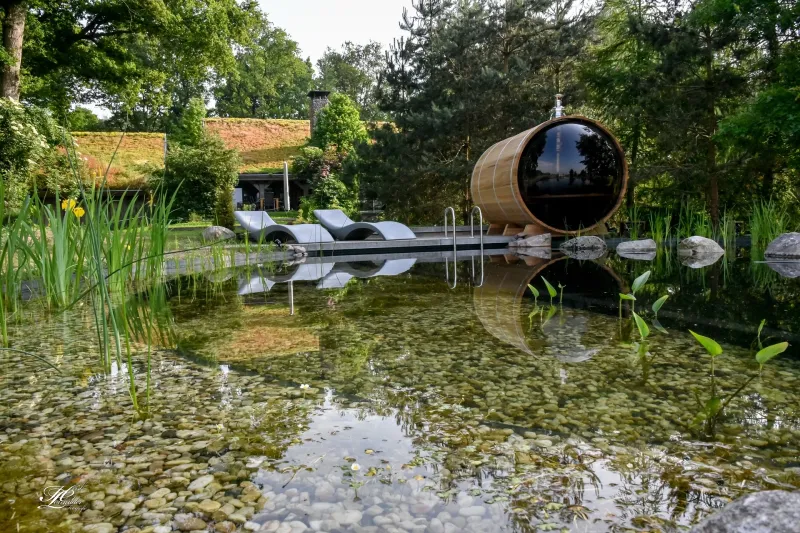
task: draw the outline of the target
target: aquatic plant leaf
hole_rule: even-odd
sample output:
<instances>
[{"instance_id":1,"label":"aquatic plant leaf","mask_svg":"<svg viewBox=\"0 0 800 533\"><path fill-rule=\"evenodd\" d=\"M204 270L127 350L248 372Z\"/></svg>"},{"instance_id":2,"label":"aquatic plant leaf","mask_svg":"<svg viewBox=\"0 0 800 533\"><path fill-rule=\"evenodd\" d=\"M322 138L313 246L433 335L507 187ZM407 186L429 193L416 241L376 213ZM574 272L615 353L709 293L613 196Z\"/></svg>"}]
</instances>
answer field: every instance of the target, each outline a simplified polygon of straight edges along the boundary
<instances>
[{"instance_id":1,"label":"aquatic plant leaf","mask_svg":"<svg viewBox=\"0 0 800 533\"><path fill-rule=\"evenodd\" d=\"M625 300L635 301L637 299L631 294L629 294L619 293L620 299Z\"/></svg>"},{"instance_id":2,"label":"aquatic plant leaf","mask_svg":"<svg viewBox=\"0 0 800 533\"><path fill-rule=\"evenodd\" d=\"M759 348L759 349L763 349L763 345L761 339L761 335L766 322L766 319L762 319L762 320L758 328L757 336L757 340Z\"/></svg>"},{"instance_id":3,"label":"aquatic plant leaf","mask_svg":"<svg viewBox=\"0 0 800 533\"><path fill-rule=\"evenodd\" d=\"M656 319L652 321L652 325L654 329L655 329L661 333L666 334L668 334L668 332L661 324L657 319Z\"/></svg>"},{"instance_id":4,"label":"aquatic plant leaf","mask_svg":"<svg viewBox=\"0 0 800 533\"><path fill-rule=\"evenodd\" d=\"M530 284L528 284L528 288L530 289L536 299L539 295L539 291L535 287Z\"/></svg>"},{"instance_id":5,"label":"aquatic plant leaf","mask_svg":"<svg viewBox=\"0 0 800 533\"><path fill-rule=\"evenodd\" d=\"M660 309L667 300L669 297L669 295L664 295L653 303L652 308L653 312L657 315Z\"/></svg>"},{"instance_id":6,"label":"aquatic plant leaf","mask_svg":"<svg viewBox=\"0 0 800 533\"><path fill-rule=\"evenodd\" d=\"M763 348L756 355L756 360L761 366L773 358L782 353L787 349L789 345L788 342L784 342L776 344Z\"/></svg>"},{"instance_id":7,"label":"aquatic plant leaf","mask_svg":"<svg viewBox=\"0 0 800 533\"><path fill-rule=\"evenodd\" d=\"M635 279L632 286L632 294L635 294L641 287L645 285L649 278L651 273L649 270L643 274Z\"/></svg>"},{"instance_id":8,"label":"aquatic plant leaf","mask_svg":"<svg viewBox=\"0 0 800 533\"><path fill-rule=\"evenodd\" d=\"M722 347L714 340L696 333L689 329L690 332L695 338L708 352L712 357L716 357L722 353Z\"/></svg>"},{"instance_id":9,"label":"aquatic plant leaf","mask_svg":"<svg viewBox=\"0 0 800 533\"><path fill-rule=\"evenodd\" d=\"M650 332L649 328L646 323L639 315L634 312L633 315L636 325L642 339L646 339L649 336Z\"/></svg>"},{"instance_id":10,"label":"aquatic plant leaf","mask_svg":"<svg viewBox=\"0 0 800 533\"><path fill-rule=\"evenodd\" d=\"M545 285L551 298L555 297L557 294L556 290L542 275L541 278Z\"/></svg>"}]
</instances>

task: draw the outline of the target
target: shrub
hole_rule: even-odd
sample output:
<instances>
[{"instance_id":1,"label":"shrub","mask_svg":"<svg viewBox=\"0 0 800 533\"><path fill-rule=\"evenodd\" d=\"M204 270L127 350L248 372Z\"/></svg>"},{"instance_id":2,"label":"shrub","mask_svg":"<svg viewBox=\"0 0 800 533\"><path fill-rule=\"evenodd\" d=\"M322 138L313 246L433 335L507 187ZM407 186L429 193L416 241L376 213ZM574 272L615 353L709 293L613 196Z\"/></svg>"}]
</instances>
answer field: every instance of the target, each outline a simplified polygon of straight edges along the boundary
<instances>
[{"instance_id":1,"label":"shrub","mask_svg":"<svg viewBox=\"0 0 800 533\"><path fill-rule=\"evenodd\" d=\"M158 186L163 179L163 185L168 194L172 194L177 190L173 213L178 220L186 221L193 211L207 219L218 220L221 225L232 227L232 206L228 209L222 199L227 197L227 203L232 203L233 188L238 180L239 157L237 151L226 149L220 138L204 133L196 145L171 145L166 160L166 167L162 175L157 172L151 173L151 185ZM230 217L217 215L217 209L230 210Z\"/></svg>"},{"instance_id":2,"label":"shrub","mask_svg":"<svg viewBox=\"0 0 800 533\"><path fill-rule=\"evenodd\" d=\"M65 139L64 132L47 111L33 106L25 106L6 98L0 98L0 175L5 187L5 203L7 209L18 209L29 190L33 179L43 166L48 167L56 163L63 166L66 154L58 155L57 146ZM60 176L59 182L69 181L71 173L61 174L59 168L57 173L50 176Z\"/></svg>"},{"instance_id":3,"label":"shrub","mask_svg":"<svg viewBox=\"0 0 800 533\"><path fill-rule=\"evenodd\" d=\"M313 210L318 209L340 209L353 218L358 214L358 187L356 182L350 188L342 182L338 176L341 171L344 155L331 148L323 151L320 147L303 147L299 156L295 157L292 163L292 173L299 177L309 179L313 190L312 195L302 198L298 215L298 221L313 220Z\"/></svg>"}]
</instances>

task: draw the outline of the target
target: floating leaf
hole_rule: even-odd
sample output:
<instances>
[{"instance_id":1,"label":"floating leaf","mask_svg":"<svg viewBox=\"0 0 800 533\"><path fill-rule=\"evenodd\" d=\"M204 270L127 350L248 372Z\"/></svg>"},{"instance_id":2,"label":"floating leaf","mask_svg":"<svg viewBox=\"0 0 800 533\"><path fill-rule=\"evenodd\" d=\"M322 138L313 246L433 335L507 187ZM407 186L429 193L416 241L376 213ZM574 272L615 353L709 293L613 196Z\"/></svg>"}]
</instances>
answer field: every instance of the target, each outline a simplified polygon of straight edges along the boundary
<instances>
[{"instance_id":1,"label":"floating leaf","mask_svg":"<svg viewBox=\"0 0 800 533\"><path fill-rule=\"evenodd\" d=\"M778 355L784 352L789 346L788 342L784 342L776 344L763 348L756 355L756 360L759 364L763 366L767 362Z\"/></svg>"},{"instance_id":2,"label":"floating leaf","mask_svg":"<svg viewBox=\"0 0 800 533\"><path fill-rule=\"evenodd\" d=\"M704 336L698 334L690 330L690 332L695 338L708 352L712 357L716 357L722 353L722 347L714 340Z\"/></svg>"},{"instance_id":3,"label":"floating leaf","mask_svg":"<svg viewBox=\"0 0 800 533\"><path fill-rule=\"evenodd\" d=\"M639 315L634 312L633 315L636 325L642 339L646 339L649 336L650 332L649 328L646 323Z\"/></svg>"},{"instance_id":4,"label":"floating leaf","mask_svg":"<svg viewBox=\"0 0 800 533\"><path fill-rule=\"evenodd\" d=\"M556 290L542 275L541 278L545 285L551 298L555 297L557 294Z\"/></svg>"},{"instance_id":5,"label":"floating leaf","mask_svg":"<svg viewBox=\"0 0 800 533\"><path fill-rule=\"evenodd\" d=\"M371 455L375 453L376 452L372 449L366 449L364 453L368 455Z\"/></svg>"},{"instance_id":6,"label":"floating leaf","mask_svg":"<svg viewBox=\"0 0 800 533\"><path fill-rule=\"evenodd\" d=\"M635 294L641 287L645 285L649 278L651 273L649 270L643 274L635 279L632 286L632 293Z\"/></svg>"},{"instance_id":7,"label":"floating leaf","mask_svg":"<svg viewBox=\"0 0 800 533\"><path fill-rule=\"evenodd\" d=\"M669 297L669 295L664 295L653 303L652 308L653 312L657 315L659 311L663 305L667 300Z\"/></svg>"},{"instance_id":8,"label":"floating leaf","mask_svg":"<svg viewBox=\"0 0 800 533\"><path fill-rule=\"evenodd\" d=\"M530 284L528 284L528 288L530 289L534 296L534 298L538 298L539 297L539 293L538 289L537 289Z\"/></svg>"},{"instance_id":9,"label":"floating leaf","mask_svg":"<svg viewBox=\"0 0 800 533\"><path fill-rule=\"evenodd\" d=\"M625 300L635 301L637 299L631 294L627 294L619 293L620 299Z\"/></svg>"}]
</instances>

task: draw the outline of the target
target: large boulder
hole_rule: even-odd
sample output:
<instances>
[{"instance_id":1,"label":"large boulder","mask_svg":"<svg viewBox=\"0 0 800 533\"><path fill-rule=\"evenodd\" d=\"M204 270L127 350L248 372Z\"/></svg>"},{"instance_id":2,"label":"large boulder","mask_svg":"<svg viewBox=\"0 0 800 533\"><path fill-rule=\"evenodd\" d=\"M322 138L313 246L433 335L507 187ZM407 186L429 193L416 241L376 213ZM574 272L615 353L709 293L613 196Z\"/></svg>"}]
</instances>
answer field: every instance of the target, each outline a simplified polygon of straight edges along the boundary
<instances>
[{"instance_id":1,"label":"large boulder","mask_svg":"<svg viewBox=\"0 0 800 533\"><path fill-rule=\"evenodd\" d=\"M584 260L594 260L599 259L605 256L608 250L604 249L562 249L563 253L570 258L583 261Z\"/></svg>"},{"instance_id":2,"label":"large boulder","mask_svg":"<svg viewBox=\"0 0 800 533\"><path fill-rule=\"evenodd\" d=\"M630 254L646 254L657 251L657 245L655 241L651 239L646 239L642 240L638 240L622 242L616 248L616 250L619 255Z\"/></svg>"},{"instance_id":3,"label":"large boulder","mask_svg":"<svg viewBox=\"0 0 800 533\"><path fill-rule=\"evenodd\" d=\"M693 528L690 533L779 533L800 532L800 492L791 492L775 490L749 494L729 504L721 510L707 518Z\"/></svg>"},{"instance_id":4,"label":"large boulder","mask_svg":"<svg viewBox=\"0 0 800 533\"><path fill-rule=\"evenodd\" d=\"M678 246L678 253L681 255L690 255L694 256L701 255L715 255L724 254L724 249L714 240L698 236L693 236L681 241Z\"/></svg>"},{"instance_id":5,"label":"large boulder","mask_svg":"<svg viewBox=\"0 0 800 533\"><path fill-rule=\"evenodd\" d=\"M539 235L531 236L518 239L509 243L509 248L544 248L542 247L551 248L551 234L548 233Z\"/></svg>"},{"instance_id":6,"label":"large boulder","mask_svg":"<svg viewBox=\"0 0 800 533\"><path fill-rule=\"evenodd\" d=\"M800 233L786 233L779 236L769 244L764 254L765 258L795 258L800 259Z\"/></svg>"},{"instance_id":7,"label":"large boulder","mask_svg":"<svg viewBox=\"0 0 800 533\"><path fill-rule=\"evenodd\" d=\"M568 240L561 244L560 248L564 251L600 250L605 252L607 248L604 240L596 236L584 236L582 237L578 237Z\"/></svg>"},{"instance_id":8,"label":"large boulder","mask_svg":"<svg viewBox=\"0 0 800 533\"><path fill-rule=\"evenodd\" d=\"M235 239L236 235L233 231L227 228L219 226L211 226L202 231L202 237L204 241L209 243L223 240Z\"/></svg>"}]
</instances>

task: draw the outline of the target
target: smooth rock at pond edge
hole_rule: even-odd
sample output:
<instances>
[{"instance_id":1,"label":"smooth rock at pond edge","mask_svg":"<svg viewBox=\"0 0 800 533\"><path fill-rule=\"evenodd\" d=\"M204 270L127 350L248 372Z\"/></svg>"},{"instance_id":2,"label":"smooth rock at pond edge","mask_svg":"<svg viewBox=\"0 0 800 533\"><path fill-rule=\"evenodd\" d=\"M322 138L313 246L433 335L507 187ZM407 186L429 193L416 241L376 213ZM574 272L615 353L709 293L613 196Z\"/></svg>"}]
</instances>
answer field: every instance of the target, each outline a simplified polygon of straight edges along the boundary
<instances>
[{"instance_id":1,"label":"smooth rock at pond edge","mask_svg":"<svg viewBox=\"0 0 800 533\"><path fill-rule=\"evenodd\" d=\"M546 234L531 236L513 241L507 245L511 248L538 248L542 247L550 248L551 244L551 234Z\"/></svg>"},{"instance_id":2,"label":"smooth rock at pond edge","mask_svg":"<svg viewBox=\"0 0 800 533\"><path fill-rule=\"evenodd\" d=\"M653 252L657 250L657 243L652 239L645 239L643 240L626 241L619 244L616 249L617 253L621 255L626 253L629 254L640 254Z\"/></svg>"},{"instance_id":3,"label":"smooth rock at pond edge","mask_svg":"<svg viewBox=\"0 0 800 533\"><path fill-rule=\"evenodd\" d=\"M681 255L696 255L719 254L724 254L724 249L714 240L698 236L693 236L681 241L678 246L678 253Z\"/></svg>"},{"instance_id":4,"label":"smooth rock at pond edge","mask_svg":"<svg viewBox=\"0 0 800 533\"><path fill-rule=\"evenodd\" d=\"M800 259L800 233L792 232L794 233L785 233L779 236L770 243L764 253L765 258L795 258Z\"/></svg>"},{"instance_id":5,"label":"smooth rock at pond edge","mask_svg":"<svg viewBox=\"0 0 800 533\"><path fill-rule=\"evenodd\" d=\"M221 240L235 239L236 235L233 231L227 228L219 226L212 226L205 229L202 233L202 237L205 242L213 242Z\"/></svg>"},{"instance_id":6,"label":"smooth rock at pond edge","mask_svg":"<svg viewBox=\"0 0 800 533\"><path fill-rule=\"evenodd\" d=\"M595 236L581 236L583 237L578 237L568 240L561 244L560 248L563 250L600 250L605 251L607 248L605 241L599 237Z\"/></svg>"},{"instance_id":7,"label":"smooth rock at pond edge","mask_svg":"<svg viewBox=\"0 0 800 533\"><path fill-rule=\"evenodd\" d=\"M690 533L777 533L800 532L800 492L776 491L759 492L747 495L729 504L721 510L708 517L692 529Z\"/></svg>"}]
</instances>

